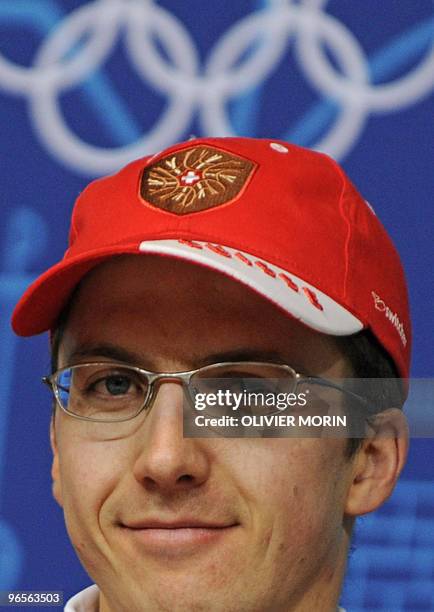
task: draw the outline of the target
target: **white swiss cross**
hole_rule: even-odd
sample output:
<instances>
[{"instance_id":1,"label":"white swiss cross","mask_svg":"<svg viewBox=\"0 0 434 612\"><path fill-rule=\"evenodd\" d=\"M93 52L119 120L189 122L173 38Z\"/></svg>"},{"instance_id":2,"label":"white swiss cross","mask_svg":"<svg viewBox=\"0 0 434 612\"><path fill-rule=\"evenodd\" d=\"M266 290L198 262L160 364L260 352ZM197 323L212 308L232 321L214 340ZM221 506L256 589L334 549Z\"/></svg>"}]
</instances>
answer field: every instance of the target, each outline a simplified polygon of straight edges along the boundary
<instances>
[{"instance_id":1,"label":"white swiss cross","mask_svg":"<svg viewBox=\"0 0 434 612\"><path fill-rule=\"evenodd\" d=\"M185 185L189 185L190 186L195 184L202 178L201 175L192 170L189 170L189 171L183 174L180 178L180 182Z\"/></svg>"}]
</instances>

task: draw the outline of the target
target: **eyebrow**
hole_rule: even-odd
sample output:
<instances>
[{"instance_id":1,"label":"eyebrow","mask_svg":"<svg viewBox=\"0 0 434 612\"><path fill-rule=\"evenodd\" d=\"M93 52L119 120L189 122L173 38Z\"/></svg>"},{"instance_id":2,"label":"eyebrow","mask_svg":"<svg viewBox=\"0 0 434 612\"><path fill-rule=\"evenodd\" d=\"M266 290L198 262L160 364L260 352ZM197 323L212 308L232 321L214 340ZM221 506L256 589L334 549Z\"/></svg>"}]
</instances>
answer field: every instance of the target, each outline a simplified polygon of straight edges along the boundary
<instances>
[{"instance_id":1,"label":"eyebrow","mask_svg":"<svg viewBox=\"0 0 434 612\"><path fill-rule=\"evenodd\" d=\"M131 365L135 365L143 361L143 357L133 351L128 350L120 346L109 343L102 343L100 344L84 344L78 347L68 355L66 361L71 363L75 363L84 358L93 357L99 357L111 359L117 361L126 363Z\"/></svg>"},{"instance_id":2,"label":"eyebrow","mask_svg":"<svg viewBox=\"0 0 434 612\"><path fill-rule=\"evenodd\" d=\"M246 348L237 349L225 352L215 353L207 356L204 361L204 365L207 365L218 362L233 361L261 361L285 364L287 362L279 352L268 350L261 350Z\"/></svg>"},{"instance_id":3,"label":"eyebrow","mask_svg":"<svg viewBox=\"0 0 434 612\"><path fill-rule=\"evenodd\" d=\"M144 360L143 356L135 352L114 344L108 343L101 343L97 344L83 344L67 355L67 363L76 363L83 359L94 357L105 358L132 365L136 365L140 364L144 367L151 369L151 365L149 360ZM216 363L225 362L263 361L283 364L287 362L279 352L268 350L262 350L252 349L248 347L237 348L239 349L209 354L204 357L195 356L192 360L193 367L202 367Z\"/></svg>"}]
</instances>

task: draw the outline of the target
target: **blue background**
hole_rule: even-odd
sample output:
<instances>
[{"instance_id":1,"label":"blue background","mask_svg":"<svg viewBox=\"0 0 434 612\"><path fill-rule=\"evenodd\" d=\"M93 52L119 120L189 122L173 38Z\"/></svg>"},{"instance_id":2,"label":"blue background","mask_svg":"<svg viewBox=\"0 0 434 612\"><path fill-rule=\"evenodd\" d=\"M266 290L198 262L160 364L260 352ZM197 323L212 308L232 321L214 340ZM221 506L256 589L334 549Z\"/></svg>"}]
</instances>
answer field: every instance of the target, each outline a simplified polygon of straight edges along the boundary
<instances>
[{"instance_id":1,"label":"blue background","mask_svg":"<svg viewBox=\"0 0 434 612\"><path fill-rule=\"evenodd\" d=\"M14 337L8 325L12 307L30 281L64 254L69 217L76 194L98 173L69 160L67 146L62 157L50 148L35 122L30 90L14 92L0 73L1 156L0 299L0 589L64 590L67 597L89 583L66 537L62 514L51 497L48 435L51 401L38 379L49 371L48 337L22 339ZM434 219L432 200L433 98L434 70L425 92L407 105L387 108L382 112L368 109L364 126L337 157L367 200L371 203L397 245L408 275L414 329L413 376L434 377L434 359L432 345L434 324L433 289L434 251L433 247ZM413 440L407 466L392 499L378 512L358 520L342 602L349 612L368 610L401 611L434 610L434 440ZM63 119L77 138L101 148L115 148L133 143L153 126L168 104L168 96L136 72L123 43L121 30L103 63L77 84L59 93L58 99ZM281 138L312 147L329 131L342 112L342 102L325 97L311 82L290 36L285 50L271 71L254 86L226 100L225 106L234 134ZM371 86L398 81L424 61L434 42L434 14L431 0L332 0L319 9L344 26L363 49ZM15 63L32 69L38 50L61 23L90 2L59 0L0 0L0 54ZM188 34L197 53L199 78L213 48L231 27L258 10L271 11L276 2L175 0L159 2ZM197 106L183 132L174 133L174 140L205 133L201 111ZM259 38L239 56L238 66L249 59L262 43ZM162 61L170 62L168 49L154 38L154 43ZM330 63L339 69L339 57L326 50ZM70 50L71 57L80 52L79 44ZM310 2L292 2L299 7Z\"/></svg>"}]
</instances>

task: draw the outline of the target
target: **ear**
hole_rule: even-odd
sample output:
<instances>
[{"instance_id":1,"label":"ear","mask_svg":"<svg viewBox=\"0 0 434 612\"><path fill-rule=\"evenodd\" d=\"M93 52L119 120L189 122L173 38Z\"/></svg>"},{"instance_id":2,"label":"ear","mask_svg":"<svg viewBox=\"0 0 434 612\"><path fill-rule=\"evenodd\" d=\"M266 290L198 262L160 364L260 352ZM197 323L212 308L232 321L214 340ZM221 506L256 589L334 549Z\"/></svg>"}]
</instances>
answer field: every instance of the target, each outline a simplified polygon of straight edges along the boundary
<instances>
[{"instance_id":1,"label":"ear","mask_svg":"<svg viewBox=\"0 0 434 612\"><path fill-rule=\"evenodd\" d=\"M369 423L369 431L358 452L354 461L352 481L348 493L344 511L347 515L356 516L371 512L383 504L391 494L394 488L405 462L408 450L409 438L407 421L402 411L398 409L390 409L376 415Z\"/></svg>"},{"instance_id":2,"label":"ear","mask_svg":"<svg viewBox=\"0 0 434 612\"><path fill-rule=\"evenodd\" d=\"M59 459L57 445L56 441L55 422L55 413L54 411L50 424L50 439L51 447L53 454L53 458L51 471L52 481L52 489L53 495L58 504L63 507L62 497L61 482L59 464Z\"/></svg>"}]
</instances>

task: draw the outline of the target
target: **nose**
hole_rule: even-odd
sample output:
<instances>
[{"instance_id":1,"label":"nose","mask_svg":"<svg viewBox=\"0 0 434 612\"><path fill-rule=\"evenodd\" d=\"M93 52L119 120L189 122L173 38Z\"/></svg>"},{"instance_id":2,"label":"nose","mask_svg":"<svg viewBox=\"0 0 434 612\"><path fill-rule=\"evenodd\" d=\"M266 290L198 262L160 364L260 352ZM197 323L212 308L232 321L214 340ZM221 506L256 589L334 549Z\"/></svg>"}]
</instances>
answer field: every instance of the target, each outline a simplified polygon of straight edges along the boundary
<instances>
[{"instance_id":1,"label":"nose","mask_svg":"<svg viewBox=\"0 0 434 612\"><path fill-rule=\"evenodd\" d=\"M177 381L160 383L152 406L137 434L139 446L133 469L134 477L144 486L150 490L158 490L168 492L172 492L194 488L199 486L207 480L210 470L210 462L206 447L203 440L183 437L183 412L184 392L181 384Z\"/></svg>"}]
</instances>

